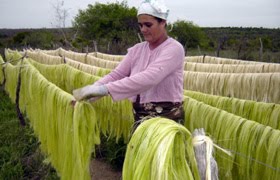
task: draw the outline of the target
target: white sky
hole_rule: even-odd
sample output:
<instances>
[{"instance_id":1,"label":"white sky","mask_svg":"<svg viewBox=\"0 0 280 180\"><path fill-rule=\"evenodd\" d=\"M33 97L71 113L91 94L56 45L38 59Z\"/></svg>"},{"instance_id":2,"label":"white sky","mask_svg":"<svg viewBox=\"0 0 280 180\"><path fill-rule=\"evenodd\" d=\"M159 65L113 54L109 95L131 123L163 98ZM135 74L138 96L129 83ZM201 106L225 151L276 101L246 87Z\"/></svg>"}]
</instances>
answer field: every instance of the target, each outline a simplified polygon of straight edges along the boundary
<instances>
[{"instance_id":1,"label":"white sky","mask_svg":"<svg viewBox=\"0 0 280 180\"><path fill-rule=\"evenodd\" d=\"M276 28L280 28L280 0L194 0L190 1L182 0L165 0L166 4L170 10L169 21L173 22L178 19L183 20L191 21L202 27L255 27ZM54 18L55 14L53 6L59 0L0 0L0 28L48 28L53 27L56 22ZM78 9L86 9L88 4L95 4L95 2L105 3L108 2L116 2L116 0L100 0L96 1L92 0L64 0L64 6L68 11L70 15L68 16L66 25L71 27L71 22L78 12ZM138 7L138 6L142 0L127 0L129 7Z\"/></svg>"}]
</instances>

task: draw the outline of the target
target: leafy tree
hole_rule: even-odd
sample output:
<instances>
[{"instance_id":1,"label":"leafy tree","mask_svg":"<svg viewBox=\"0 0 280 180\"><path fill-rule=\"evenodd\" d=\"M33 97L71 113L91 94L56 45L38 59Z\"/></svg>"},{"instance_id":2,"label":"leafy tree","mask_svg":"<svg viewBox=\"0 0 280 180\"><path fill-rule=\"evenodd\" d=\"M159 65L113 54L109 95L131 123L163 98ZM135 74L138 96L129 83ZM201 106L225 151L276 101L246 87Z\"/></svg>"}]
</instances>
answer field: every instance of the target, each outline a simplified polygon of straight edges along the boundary
<instances>
[{"instance_id":1,"label":"leafy tree","mask_svg":"<svg viewBox=\"0 0 280 180\"><path fill-rule=\"evenodd\" d=\"M16 34L13 38L13 43L15 47L26 47L28 46L34 48L43 48L48 49L52 48L54 40L54 36L51 32L45 31L33 31L35 32L29 31L31 32L20 32Z\"/></svg>"},{"instance_id":2,"label":"leafy tree","mask_svg":"<svg viewBox=\"0 0 280 180\"><path fill-rule=\"evenodd\" d=\"M24 41L25 41L26 45L31 46L29 47L37 48L48 49L52 48L54 39L54 37L52 33L45 31L40 31L38 32L34 32L30 34L30 35L26 37Z\"/></svg>"},{"instance_id":3,"label":"leafy tree","mask_svg":"<svg viewBox=\"0 0 280 180\"><path fill-rule=\"evenodd\" d=\"M86 39L98 41L96 42L101 43L103 41L107 43L109 42L112 43L119 44L123 42L130 43L134 43L138 41L137 37L138 27L136 13L137 15L137 10L134 8L129 8L126 2L124 0L122 3L116 2L118 3L112 3L104 4L96 3L93 5L88 5L88 8L85 10L80 10L78 14L75 18L73 24L75 29L78 29L80 36Z\"/></svg>"},{"instance_id":4,"label":"leafy tree","mask_svg":"<svg viewBox=\"0 0 280 180\"><path fill-rule=\"evenodd\" d=\"M30 32L20 32L16 34L13 38L13 43L17 45L26 45L24 44L25 42L26 37L30 35Z\"/></svg>"},{"instance_id":5,"label":"leafy tree","mask_svg":"<svg viewBox=\"0 0 280 180\"><path fill-rule=\"evenodd\" d=\"M203 31L196 25L191 22L186 21L182 20L178 20L173 24L173 28L171 32L170 31L170 35L176 38L180 43L184 45L186 49L189 48L196 48L199 46L204 48L208 46L207 38Z\"/></svg>"}]
</instances>

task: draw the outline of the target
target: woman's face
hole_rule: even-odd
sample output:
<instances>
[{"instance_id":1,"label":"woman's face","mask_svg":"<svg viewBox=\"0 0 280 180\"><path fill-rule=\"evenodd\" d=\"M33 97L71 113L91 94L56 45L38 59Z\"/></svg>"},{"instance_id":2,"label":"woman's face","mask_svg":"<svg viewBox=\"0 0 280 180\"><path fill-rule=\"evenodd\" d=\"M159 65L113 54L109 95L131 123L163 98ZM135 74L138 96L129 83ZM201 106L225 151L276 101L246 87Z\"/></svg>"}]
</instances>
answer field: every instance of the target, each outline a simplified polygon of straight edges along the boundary
<instances>
[{"instance_id":1,"label":"woman's face","mask_svg":"<svg viewBox=\"0 0 280 180\"><path fill-rule=\"evenodd\" d=\"M145 40L151 44L155 43L160 40L165 33L165 21L158 22L158 21L155 17L148 15L143 14L138 16L138 22L140 30L143 35Z\"/></svg>"}]
</instances>

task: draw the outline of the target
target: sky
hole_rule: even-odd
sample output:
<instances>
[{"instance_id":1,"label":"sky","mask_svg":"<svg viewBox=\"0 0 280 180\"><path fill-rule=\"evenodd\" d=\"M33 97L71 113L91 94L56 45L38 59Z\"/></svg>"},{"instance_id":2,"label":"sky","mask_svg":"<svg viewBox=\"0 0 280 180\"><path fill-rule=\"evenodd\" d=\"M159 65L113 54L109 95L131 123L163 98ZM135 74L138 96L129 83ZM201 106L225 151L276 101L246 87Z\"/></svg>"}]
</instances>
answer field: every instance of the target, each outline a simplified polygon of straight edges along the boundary
<instances>
[{"instance_id":1,"label":"sky","mask_svg":"<svg viewBox=\"0 0 280 180\"><path fill-rule=\"evenodd\" d=\"M179 20L191 21L195 24L201 27L252 27L275 28L280 28L280 0L195 0L191 1L185 0L165 0L167 7L171 10L167 21L172 22ZM11 28L15 29L20 28L52 28L56 27L58 23L55 19L55 12L54 7L60 0L0 0L0 28ZM115 0L64 0L63 8L66 9L69 14L66 19L66 26L70 27L74 18L78 13L78 9L85 10L89 4L95 4L96 2L103 3L107 3L118 2ZM138 7L142 0L127 0L129 7Z\"/></svg>"}]
</instances>

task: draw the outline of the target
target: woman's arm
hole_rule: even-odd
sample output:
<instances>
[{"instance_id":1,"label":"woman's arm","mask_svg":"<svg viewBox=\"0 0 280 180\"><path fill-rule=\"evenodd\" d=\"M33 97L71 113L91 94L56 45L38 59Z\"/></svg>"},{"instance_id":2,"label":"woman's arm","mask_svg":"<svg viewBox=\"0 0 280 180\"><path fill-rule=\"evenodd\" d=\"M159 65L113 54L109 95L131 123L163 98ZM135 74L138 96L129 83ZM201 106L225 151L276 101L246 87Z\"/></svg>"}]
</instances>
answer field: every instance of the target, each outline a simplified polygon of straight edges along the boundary
<instances>
[{"instance_id":1,"label":"woman's arm","mask_svg":"<svg viewBox=\"0 0 280 180\"><path fill-rule=\"evenodd\" d=\"M94 84L98 85L102 85L119 80L130 75L131 67L131 62L132 54L129 50L128 53L115 69L113 71L102 78L100 79L96 82Z\"/></svg>"},{"instance_id":2,"label":"woman's arm","mask_svg":"<svg viewBox=\"0 0 280 180\"><path fill-rule=\"evenodd\" d=\"M146 70L129 77L124 78L107 84L106 85L111 95L114 100L119 100L127 98L134 96L151 88L161 82L165 78L176 70L182 66L184 59L184 50L181 46L177 45L173 45L173 46L165 48L155 60L148 66Z\"/></svg>"}]
</instances>

